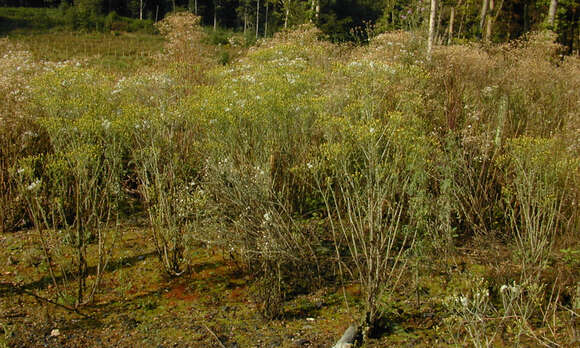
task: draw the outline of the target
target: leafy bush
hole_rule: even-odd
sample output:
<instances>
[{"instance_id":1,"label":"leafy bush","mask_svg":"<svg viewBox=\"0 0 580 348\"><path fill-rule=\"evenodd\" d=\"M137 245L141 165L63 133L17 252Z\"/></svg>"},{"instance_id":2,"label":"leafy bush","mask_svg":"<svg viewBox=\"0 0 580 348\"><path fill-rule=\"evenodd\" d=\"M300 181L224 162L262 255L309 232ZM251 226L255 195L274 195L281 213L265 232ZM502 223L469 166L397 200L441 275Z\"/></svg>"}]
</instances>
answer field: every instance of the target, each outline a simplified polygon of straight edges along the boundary
<instances>
[{"instance_id":1,"label":"leafy bush","mask_svg":"<svg viewBox=\"0 0 580 348\"><path fill-rule=\"evenodd\" d=\"M206 37L204 41L207 43L214 45L225 45L229 44L229 38L233 33L221 28L219 28L216 30L212 30L208 29L206 29Z\"/></svg>"}]
</instances>

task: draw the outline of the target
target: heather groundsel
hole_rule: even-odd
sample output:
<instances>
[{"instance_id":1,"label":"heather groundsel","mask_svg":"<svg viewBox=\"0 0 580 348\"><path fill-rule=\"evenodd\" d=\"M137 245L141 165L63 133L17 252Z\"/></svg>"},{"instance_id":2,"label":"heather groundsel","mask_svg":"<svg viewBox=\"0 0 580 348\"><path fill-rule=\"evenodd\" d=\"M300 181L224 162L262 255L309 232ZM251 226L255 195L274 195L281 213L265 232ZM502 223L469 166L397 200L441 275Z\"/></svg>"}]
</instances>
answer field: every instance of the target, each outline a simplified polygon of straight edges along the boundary
<instances>
[{"instance_id":1,"label":"heather groundsel","mask_svg":"<svg viewBox=\"0 0 580 348\"><path fill-rule=\"evenodd\" d=\"M378 35L362 46L323 42L320 31L310 24L261 40L248 50L224 42L216 49L194 15L182 13L166 17L157 24L166 46L158 55L151 53L126 69L107 69L93 60L104 41L67 61L38 61L41 52L1 40L0 63L6 72L0 78L0 122L1 244L11 236L7 231L34 226L35 243L22 252L23 264L39 265L63 304L85 305L96 295L99 284L115 297L150 296L131 309L151 308L150 302L176 301L177 294L190 301L207 288L213 303L246 287L257 306L243 302L244 310L257 309L267 318L314 321L310 331L327 322L313 317L329 315L360 322L365 336L382 335L379 345L398 345L409 323L416 334L430 342L482 346L521 344L567 345L574 337L570 318L577 318L577 276L574 271L579 229L579 58L558 56L550 38L542 33L504 46L451 45L434 49L431 61L426 59L420 33L395 32ZM141 230L129 244L118 243L121 222L138 223ZM143 271L153 274L152 288L136 292ZM451 328L436 338L421 334L437 324ZM305 296L322 298L307 311L296 302ZM137 332L157 329L144 315ZM59 44L44 58L61 59ZM232 55L218 66L215 57L221 51ZM149 262L143 250L158 255L160 262ZM8 259L9 273L17 269L16 260ZM221 269L207 278L214 261ZM109 279L107 267L113 265L112 273L120 279ZM416 12L406 22L423 18Z\"/></svg>"},{"instance_id":2,"label":"heather groundsel","mask_svg":"<svg viewBox=\"0 0 580 348\"><path fill-rule=\"evenodd\" d=\"M202 114L209 130L209 154L205 168L205 183L225 223L217 238L218 242L240 256L246 266L261 277L263 284L255 290L265 316L274 317L280 314L280 302L293 276L291 269L308 269L305 265L317 263L315 249L318 240L301 230L298 220L301 214L308 213L302 204L303 200L312 195L307 179L297 174L305 164L316 140L315 119L319 109L314 100L323 100L313 92L321 82L321 72L308 58L303 56L298 47L289 45L269 48L250 54L245 62L234 68L216 72L223 82L219 85L202 90L200 94L207 102L197 106L192 115Z\"/></svg>"},{"instance_id":3,"label":"heather groundsel","mask_svg":"<svg viewBox=\"0 0 580 348\"><path fill-rule=\"evenodd\" d=\"M37 157L26 158L20 161L17 173L21 195L27 202L30 216L36 229L57 294L62 299L69 298L66 284L57 284L53 262L55 259L54 254L64 252L58 248L72 247L76 251L71 272L68 265L58 264L62 274L61 279L67 279L69 273L78 280L74 300L75 306L80 306L92 301L104 271L111 257L118 232L118 203L121 198L119 181L120 177L120 162L114 140L104 149L99 144L77 143L68 149L62 149L54 154ZM89 274L88 253L89 248L96 248L97 258L96 273L92 279L92 284L86 284ZM55 239L49 234L57 234L57 244L52 247L48 247L47 239Z\"/></svg>"},{"instance_id":4,"label":"heather groundsel","mask_svg":"<svg viewBox=\"0 0 580 348\"><path fill-rule=\"evenodd\" d=\"M39 237L57 294L63 298L71 298L64 284L57 284L53 261L60 248L71 247L76 251L72 267L60 264L61 279L67 279L67 273L72 273L77 282L74 304L80 306L92 301L104 271L111 257L118 232L118 205L123 195L120 184L124 144L118 128L113 125L110 110L108 116L96 103L105 103L110 87L109 81L93 73L72 68L58 68L53 72L49 73L34 81L31 90L34 108L40 115L37 121L50 138L52 152L44 155L33 155L22 160L13 170L18 179L20 194L27 202L29 213ZM88 250L94 246L97 252L96 269L91 285L86 283L89 276ZM49 248L46 241L57 231L61 235L56 248Z\"/></svg>"},{"instance_id":5,"label":"heather groundsel","mask_svg":"<svg viewBox=\"0 0 580 348\"><path fill-rule=\"evenodd\" d=\"M429 140L420 134L420 127L412 126L413 120L406 120L399 114L391 114L380 120L364 115L353 114L323 120L326 142L322 145L320 166L327 174L318 178L318 186L324 198L329 219L337 220L331 224L337 251L342 243L347 246L355 274L365 293L365 305L364 326L371 329L381 315L378 301L393 290L405 268L407 251L412 248L416 240L422 233L425 226L425 204L427 177L427 160L430 156Z\"/></svg>"},{"instance_id":6,"label":"heather groundsel","mask_svg":"<svg viewBox=\"0 0 580 348\"><path fill-rule=\"evenodd\" d=\"M546 266L548 256L555 241L559 235L565 235L568 228L575 228L575 221L578 217L578 209L570 209L565 206L575 201L575 186L580 168L580 162L562 150L557 141L539 138L521 137L510 141L505 159L506 175L509 181L504 187L503 195L508 202L509 212L508 218L515 238L516 250L524 271L531 273Z\"/></svg>"},{"instance_id":7,"label":"heather groundsel","mask_svg":"<svg viewBox=\"0 0 580 348\"><path fill-rule=\"evenodd\" d=\"M147 120L147 124L135 132L136 148L132 155L138 182L138 190L146 206L155 247L165 272L171 276L179 276L188 269L188 252L193 243L193 231L197 226L204 200L204 194L198 183L200 178L199 167L203 160L202 153L197 145L197 136L178 116L162 115Z\"/></svg>"}]
</instances>

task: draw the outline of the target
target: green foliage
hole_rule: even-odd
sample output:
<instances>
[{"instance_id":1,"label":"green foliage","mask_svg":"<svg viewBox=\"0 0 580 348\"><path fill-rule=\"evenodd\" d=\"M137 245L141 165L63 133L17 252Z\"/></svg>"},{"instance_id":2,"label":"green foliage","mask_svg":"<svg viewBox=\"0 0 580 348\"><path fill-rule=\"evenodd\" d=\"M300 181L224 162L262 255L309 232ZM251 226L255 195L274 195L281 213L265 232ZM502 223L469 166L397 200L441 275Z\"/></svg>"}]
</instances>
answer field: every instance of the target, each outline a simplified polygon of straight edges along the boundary
<instances>
[{"instance_id":1,"label":"green foliage","mask_svg":"<svg viewBox=\"0 0 580 348\"><path fill-rule=\"evenodd\" d=\"M8 8L4 7L0 8L0 33L7 34L37 32L45 32L49 30L64 30L62 29L105 32L113 30L131 32L155 33L152 20L145 20L141 21L136 19L111 14L105 16L101 13L100 2L95 3L93 0L82 2L73 6L68 6L66 2L62 2L60 8Z\"/></svg>"},{"instance_id":2,"label":"green foliage","mask_svg":"<svg viewBox=\"0 0 580 348\"><path fill-rule=\"evenodd\" d=\"M0 347L3 348L9 348L8 344L11 337L13 333L13 331L10 326L6 325L8 324L1 323L2 333L2 337L0 340Z\"/></svg>"},{"instance_id":3,"label":"green foliage","mask_svg":"<svg viewBox=\"0 0 580 348\"><path fill-rule=\"evenodd\" d=\"M0 7L0 33L4 34L13 31L33 30L38 31L42 31L65 24L61 12L56 9L20 8Z\"/></svg>"},{"instance_id":4,"label":"green foliage","mask_svg":"<svg viewBox=\"0 0 580 348\"><path fill-rule=\"evenodd\" d=\"M205 41L210 44L217 45L225 45L229 44L230 40L230 38L233 34L233 32L220 28L216 30L210 29L209 27L205 29L206 35L207 35Z\"/></svg>"}]
</instances>

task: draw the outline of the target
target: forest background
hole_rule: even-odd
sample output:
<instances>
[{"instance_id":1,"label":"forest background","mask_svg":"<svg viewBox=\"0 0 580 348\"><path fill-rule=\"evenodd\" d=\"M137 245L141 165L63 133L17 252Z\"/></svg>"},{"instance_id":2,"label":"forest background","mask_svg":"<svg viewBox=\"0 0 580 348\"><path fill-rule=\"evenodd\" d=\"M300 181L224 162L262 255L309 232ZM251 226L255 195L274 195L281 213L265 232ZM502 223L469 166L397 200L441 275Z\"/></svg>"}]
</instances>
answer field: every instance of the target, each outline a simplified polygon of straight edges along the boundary
<instances>
[{"instance_id":1,"label":"forest background","mask_svg":"<svg viewBox=\"0 0 580 348\"><path fill-rule=\"evenodd\" d=\"M364 40L374 32L382 32L386 30L411 30L426 24L429 18L430 2L425 0L187 0L31 0L1 0L0 7L31 7L52 9L58 8L60 12L43 13L37 20L45 22L45 26L66 25L77 28L110 30L115 18L119 16L143 20L158 21L171 11L187 10L202 17L202 25L238 30L260 37L272 35L282 28L312 22L334 41L355 40ZM580 4L573 0L444 0L437 3L436 36L439 43L461 42L478 38L493 42L503 42L517 38L527 32L548 27L558 33L558 42L564 45L569 53L579 48L579 33ZM117 30L129 29L130 24L117 22ZM132 29L140 28L134 22Z\"/></svg>"}]
</instances>

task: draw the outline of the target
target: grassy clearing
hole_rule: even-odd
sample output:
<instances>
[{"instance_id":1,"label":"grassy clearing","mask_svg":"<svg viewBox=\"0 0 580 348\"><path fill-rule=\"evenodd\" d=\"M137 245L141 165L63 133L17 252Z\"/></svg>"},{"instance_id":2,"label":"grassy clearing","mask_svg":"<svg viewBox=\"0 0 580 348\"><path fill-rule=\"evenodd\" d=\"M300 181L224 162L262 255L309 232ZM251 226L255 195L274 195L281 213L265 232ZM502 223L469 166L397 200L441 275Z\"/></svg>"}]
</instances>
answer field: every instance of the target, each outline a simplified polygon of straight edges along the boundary
<instances>
[{"instance_id":1,"label":"grassy clearing","mask_svg":"<svg viewBox=\"0 0 580 348\"><path fill-rule=\"evenodd\" d=\"M338 46L318 40L320 32L308 26L280 34L246 51L235 42L216 50L190 14L178 14L163 21L158 28L165 37L162 53L128 67L107 47L117 47L129 57L141 54L140 46L153 53L161 42L150 38L88 34L78 37L80 50L63 44L42 59L32 36L2 41L2 95L1 198L2 253L8 261L2 282L1 307L4 341L17 346L36 346L47 340L69 346L201 345L292 346L297 342L316 347L328 347L352 321L358 324L366 346L508 346L573 345L577 331L580 170L579 59L560 56L548 32L509 45L493 47L441 46L429 61L418 33L384 33L362 47ZM216 58L224 49L235 53L228 65ZM101 64L106 55L113 56L114 69ZM59 304L35 302L32 293Z\"/></svg>"},{"instance_id":2,"label":"grassy clearing","mask_svg":"<svg viewBox=\"0 0 580 348\"><path fill-rule=\"evenodd\" d=\"M56 32L31 35L12 35L10 40L21 45L32 54L34 60L41 61L62 62L72 60L111 73L123 73L145 68L153 64L155 56L160 54L164 42L163 38L157 35L134 33L124 33L116 35L104 33Z\"/></svg>"}]
</instances>

